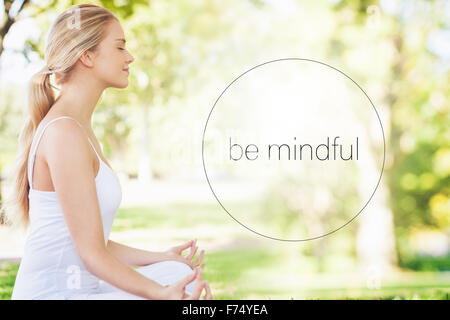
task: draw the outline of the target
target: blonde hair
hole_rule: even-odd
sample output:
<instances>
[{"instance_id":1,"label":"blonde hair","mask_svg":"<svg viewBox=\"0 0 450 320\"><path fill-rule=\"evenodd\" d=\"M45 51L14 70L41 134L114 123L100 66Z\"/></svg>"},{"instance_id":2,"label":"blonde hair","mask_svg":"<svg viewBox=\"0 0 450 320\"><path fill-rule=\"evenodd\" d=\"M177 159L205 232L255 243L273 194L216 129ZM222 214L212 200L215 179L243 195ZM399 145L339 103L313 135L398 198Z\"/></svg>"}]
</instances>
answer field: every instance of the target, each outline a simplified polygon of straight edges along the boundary
<instances>
[{"instance_id":1,"label":"blonde hair","mask_svg":"<svg viewBox=\"0 0 450 320\"><path fill-rule=\"evenodd\" d=\"M81 4L70 8L58 16L47 35L44 58L46 65L40 71L33 75L29 84L28 101L28 114L18 136L19 151L15 167L8 179L12 185L12 192L1 208L0 212L5 217L6 222L14 225L29 226L29 208L28 193L30 188L28 178L28 162L32 141L39 124L48 112L55 101L55 95L50 80L50 76L54 72L56 84L62 84L69 78L70 72L83 52L87 50L94 51L105 36L107 24L114 19L118 20L112 13L103 7L87 4Z\"/></svg>"}]
</instances>

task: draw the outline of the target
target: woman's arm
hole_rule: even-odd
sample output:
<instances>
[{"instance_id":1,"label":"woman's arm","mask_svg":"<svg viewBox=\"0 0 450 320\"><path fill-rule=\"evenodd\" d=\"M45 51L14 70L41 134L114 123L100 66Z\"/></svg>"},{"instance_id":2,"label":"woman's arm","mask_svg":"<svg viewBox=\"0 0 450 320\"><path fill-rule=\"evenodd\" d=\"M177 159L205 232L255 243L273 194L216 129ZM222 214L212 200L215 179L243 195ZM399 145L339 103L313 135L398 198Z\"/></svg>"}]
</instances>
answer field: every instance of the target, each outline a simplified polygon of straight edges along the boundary
<instances>
[{"instance_id":1,"label":"woman's arm","mask_svg":"<svg viewBox=\"0 0 450 320\"><path fill-rule=\"evenodd\" d=\"M118 288L135 295L150 299L164 299L167 295L166 290L158 283L146 277L113 256L106 247L104 237L103 228L95 181L95 174L91 154L92 152L86 136L74 121L63 119L56 122L46 130L43 137L45 156L50 172L52 181L71 237L75 247L84 265L89 272Z\"/></svg>"},{"instance_id":2,"label":"woman's arm","mask_svg":"<svg viewBox=\"0 0 450 320\"><path fill-rule=\"evenodd\" d=\"M199 266L204 256L204 250L202 250L195 261L191 260L193 259L198 248L196 244L197 240L191 240L180 245L174 246L163 252L155 252L138 249L131 247L109 240L107 246L108 251L121 261L131 266L142 266L162 261L174 260L184 263L191 267L193 270ZM190 253L185 256L182 255L182 252L190 247Z\"/></svg>"},{"instance_id":3,"label":"woman's arm","mask_svg":"<svg viewBox=\"0 0 450 320\"><path fill-rule=\"evenodd\" d=\"M154 300L165 299L164 291L164 287L158 283L146 277L117 259L107 250L103 248L98 248L98 250L92 249L83 251L86 252L82 260L86 267L91 273L118 288L135 295Z\"/></svg>"},{"instance_id":4,"label":"woman's arm","mask_svg":"<svg viewBox=\"0 0 450 320\"><path fill-rule=\"evenodd\" d=\"M119 260L128 265L133 266L142 266L152 264L157 262L166 261L172 259L164 252L156 252L143 250L127 246L116 242L109 239L107 245L107 250L115 257Z\"/></svg>"}]
</instances>

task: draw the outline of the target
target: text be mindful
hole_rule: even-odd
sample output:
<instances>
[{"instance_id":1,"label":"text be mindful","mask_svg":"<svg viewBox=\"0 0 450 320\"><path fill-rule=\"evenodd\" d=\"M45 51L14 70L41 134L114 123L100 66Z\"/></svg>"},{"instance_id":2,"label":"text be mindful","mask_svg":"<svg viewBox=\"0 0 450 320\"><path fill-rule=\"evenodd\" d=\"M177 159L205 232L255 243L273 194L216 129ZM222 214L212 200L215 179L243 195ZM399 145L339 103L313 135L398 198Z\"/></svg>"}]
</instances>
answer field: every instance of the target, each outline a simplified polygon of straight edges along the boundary
<instances>
[{"instance_id":1,"label":"text be mindful","mask_svg":"<svg viewBox=\"0 0 450 320\"><path fill-rule=\"evenodd\" d=\"M327 136L326 143L320 144L315 147L311 144L295 144L290 145L285 143L281 144L268 144L266 150L265 154L268 160L314 160L314 159L322 161L333 160L341 160L346 161L355 159L358 160L359 154L359 138L356 136L355 143L355 155L353 148L353 143L352 143L344 148L343 144L338 142L339 136L335 136L333 142L330 146L330 137ZM229 156L229 160L239 161L240 160L249 160L253 161L260 157L259 147L255 144L250 144L242 146L238 143L233 143L230 136ZM297 140L295 136L293 140Z\"/></svg>"}]
</instances>

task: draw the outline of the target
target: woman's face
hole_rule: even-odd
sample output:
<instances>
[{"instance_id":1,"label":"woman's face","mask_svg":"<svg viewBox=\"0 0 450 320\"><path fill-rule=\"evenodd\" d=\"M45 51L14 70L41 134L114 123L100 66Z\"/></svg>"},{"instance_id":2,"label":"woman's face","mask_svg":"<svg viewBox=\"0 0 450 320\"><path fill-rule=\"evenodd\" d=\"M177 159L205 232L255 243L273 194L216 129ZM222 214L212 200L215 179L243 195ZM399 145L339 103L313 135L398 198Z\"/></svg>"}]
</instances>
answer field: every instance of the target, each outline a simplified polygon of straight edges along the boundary
<instances>
[{"instance_id":1,"label":"woman's face","mask_svg":"<svg viewBox=\"0 0 450 320\"><path fill-rule=\"evenodd\" d=\"M128 86L128 78L129 74L128 65L135 60L125 47L125 37L121 26L119 22L114 19L107 25L107 32L105 37L99 44L95 53L95 59L93 71L98 78L105 82L106 87L124 88Z\"/></svg>"}]
</instances>

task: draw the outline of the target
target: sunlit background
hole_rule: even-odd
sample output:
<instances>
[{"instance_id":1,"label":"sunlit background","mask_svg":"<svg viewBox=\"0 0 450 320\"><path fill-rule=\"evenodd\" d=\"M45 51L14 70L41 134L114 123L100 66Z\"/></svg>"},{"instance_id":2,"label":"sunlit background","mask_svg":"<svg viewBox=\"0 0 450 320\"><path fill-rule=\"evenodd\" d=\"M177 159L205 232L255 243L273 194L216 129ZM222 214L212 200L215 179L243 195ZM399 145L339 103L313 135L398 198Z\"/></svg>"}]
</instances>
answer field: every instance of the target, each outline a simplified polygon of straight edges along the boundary
<instances>
[{"instance_id":1,"label":"sunlit background","mask_svg":"<svg viewBox=\"0 0 450 320\"><path fill-rule=\"evenodd\" d=\"M450 1L382 0L320 1L269 0L111 1L87 1L104 6L119 17L126 36L128 49L136 59L130 66L130 84L125 90L107 89L94 113L93 129L102 145L104 154L121 180L123 196L110 239L149 250L163 250L195 237L206 251L204 278L209 280L215 299L449 299L450 288ZM245 71L263 62L288 57L306 58L325 62L343 71L364 88L378 110L386 138L386 159L380 186L364 212L342 229L324 238L306 242L275 241L252 233L231 218L217 202L208 185L202 165L202 138L206 120L215 101L228 84ZM43 66L43 50L46 33L57 15L78 1L17 1L0 1L0 153L1 197L8 194L9 186L4 179L15 161L19 129L25 118L27 84L31 75ZM286 183L260 201L261 190L250 184L237 189L224 170L215 180L227 201L250 216L257 213L256 200L267 213L284 213L270 216L281 234L290 235L292 222L303 212L313 212L310 225L320 234L325 226L315 215L325 214L330 204L328 194L319 187L300 189L294 183ZM10 299L26 233L4 224L0 226L0 299ZM345 213L369 191L360 183L358 196L340 202L339 210ZM302 191L310 193L308 201L297 196ZM379 156L380 150L375 148L371 153ZM374 128L363 128L369 132L378 130Z\"/></svg>"},{"instance_id":2,"label":"sunlit background","mask_svg":"<svg viewBox=\"0 0 450 320\"><path fill-rule=\"evenodd\" d=\"M256 233L275 239L296 241L321 237L345 225L366 205L376 188L382 172L384 156L384 139L383 128L376 111L363 91L344 74L329 66L315 61L289 58L271 61L253 68L236 79L219 98L208 116L202 153L209 185L220 203L228 213ZM253 201L248 200L249 207L242 209L241 204L225 196L230 185L236 192L248 195L248 190L260 195ZM283 200L284 206L271 207L270 203L277 197Z\"/></svg>"}]
</instances>

